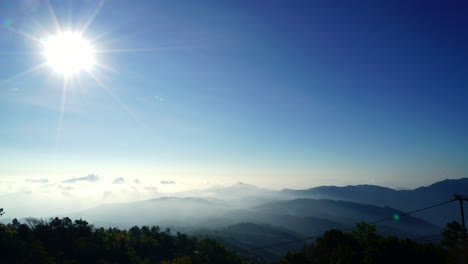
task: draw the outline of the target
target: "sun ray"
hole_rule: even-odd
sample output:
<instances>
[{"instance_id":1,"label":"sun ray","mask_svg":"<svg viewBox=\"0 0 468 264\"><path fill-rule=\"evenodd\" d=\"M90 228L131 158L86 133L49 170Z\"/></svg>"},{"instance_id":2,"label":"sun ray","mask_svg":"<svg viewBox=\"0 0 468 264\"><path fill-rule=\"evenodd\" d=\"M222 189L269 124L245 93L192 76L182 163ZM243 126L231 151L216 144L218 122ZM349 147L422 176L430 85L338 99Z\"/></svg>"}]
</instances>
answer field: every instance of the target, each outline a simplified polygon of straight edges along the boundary
<instances>
[{"instance_id":1,"label":"sun ray","mask_svg":"<svg viewBox=\"0 0 468 264\"><path fill-rule=\"evenodd\" d=\"M80 88L82 87L82 83L78 75L74 74L73 76L72 74L74 81L74 83L78 84L79 89Z\"/></svg>"},{"instance_id":2,"label":"sun ray","mask_svg":"<svg viewBox=\"0 0 468 264\"><path fill-rule=\"evenodd\" d=\"M49 11L51 15L56 28L57 32L60 33L62 32L61 28L59 24L56 16L52 6L50 2L50 0L48 0L47 3Z\"/></svg>"},{"instance_id":3,"label":"sun ray","mask_svg":"<svg viewBox=\"0 0 468 264\"><path fill-rule=\"evenodd\" d=\"M98 63L95 63L94 65L99 67L110 72L117 73L118 73L118 71L111 67L107 65Z\"/></svg>"},{"instance_id":4,"label":"sun ray","mask_svg":"<svg viewBox=\"0 0 468 264\"><path fill-rule=\"evenodd\" d=\"M102 0L96 8L91 16L88 20L85 25L80 32L82 34L84 34L95 18L100 11L102 7L103 6L105 1L103 0Z\"/></svg>"},{"instance_id":5,"label":"sun ray","mask_svg":"<svg viewBox=\"0 0 468 264\"><path fill-rule=\"evenodd\" d=\"M12 52L7 51L5 52L0 52L0 56L18 55L38 55L43 54L43 52L35 51L10 51Z\"/></svg>"},{"instance_id":6,"label":"sun ray","mask_svg":"<svg viewBox=\"0 0 468 264\"><path fill-rule=\"evenodd\" d=\"M40 35L42 34L42 36L49 36L53 34L43 26L40 22L33 18L31 18L31 21L35 26L38 32L37 34ZM40 39L42 43L43 40L44 39Z\"/></svg>"},{"instance_id":7,"label":"sun ray","mask_svg":"<svg viewBox=\"0 0 468 264\"><path fill-rule=\"evenodd\" d=\"M125 53L144 52L162 51L164 50L183 49L189 49L193 47L189 46L176 46L174 47L168 47L150 48L130 49L101 49L95 50L95 53Z\"/></svg>"},{"instance_id":8,"label":"sun ray","mask_svg":"<svg viewBox=\"0 0 468 264\"><path fill-rule=\"evenodd\" d=\"M32 24L33 22L35 26L42 32L43 36L47 36L52 35L51 32L50 32L46 29L45 28L42 24L35 19L31 18Z\"/></svg>"},{"instance_id":9,"label":"sun ray","mask_svg":"<svg viewBox=\"0 0 468 264\"><path fill-rule=\"evenodd\" d=\"M114 30L110 30L97 35L98 36L96 36L91 39L89 39L90 44L91 43L95 43L99 40L103 38L103 37L112 33L116 31L115 28Z\"/></svg>"},{"instance_id":10,"label":"sun ray","mask_svg":"<svg viewBox=\"0 0 468 264\"><path fill-rule=\"evenodd\" d=\"M72 13L73 9L72 0L69 0L69 7L68 12L69 10L68 19L68 29L71 30L72 30L72 17L73 11Z\"/></svg>"},{"instance_id":11,"label":"sun ray","mask_svg":"<svg viewBox=\"0 0 468 264\"><path fill-rule=\"evenodd\" d=\"M61 101L59 118L57 126L56 143L56 148L57 148L60 142L61 137L62 125L64 117L65 111L66 95L68 84L68 78L64 77L63 80L62 94Z\"/></svg>"},{"instance_id":12,"label":"sun ray","mask_svg":"<svg viewBox=\"0 0 468 264\"><path fill-rule=\"evenodd\" d=\"M15 29L10 26L8 26L0 25L0 26L4 28L20 35L27 38L37 42L42 43L40 39L33 36L24 32Z\"/></svg>"},{"instance_id":13,"label":"sun ray","mask_svg":"<svg viewBox=\"0 0 468 264\"><path fill-rule=\"evenodd\" d=\"M43 62L43 63L37 65L33 67L15 75L9 78L4 80L0 80L0 83L5 83L17 78L21 77L39 70L43 68L47 65L47 62Z\"/></svg>"},{"instance_id":14,"label":"sun ray","mask_svg":"<svg viewBox=\"0 0 468 264\"><path fill-rule=\"evenodd\" d=\"M107 92L120 107L122 107L125 112L131 116L133 120L141 124L141 123L134 113L122 102L121 101L111 90L98 79L96 75L89 71L87 71L90 76L95 80L97 84Z\"/></svg>"}]
</instances>

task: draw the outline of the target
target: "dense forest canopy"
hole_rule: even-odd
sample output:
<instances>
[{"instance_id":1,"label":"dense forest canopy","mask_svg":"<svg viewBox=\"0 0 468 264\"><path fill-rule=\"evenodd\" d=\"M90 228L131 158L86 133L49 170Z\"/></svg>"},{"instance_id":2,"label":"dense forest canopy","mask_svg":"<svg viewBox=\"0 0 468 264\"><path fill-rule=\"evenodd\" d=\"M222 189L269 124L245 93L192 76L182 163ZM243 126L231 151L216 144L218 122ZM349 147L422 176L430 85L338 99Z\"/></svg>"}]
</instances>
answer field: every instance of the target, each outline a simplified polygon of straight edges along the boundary
<instances>
[{"instance_id":1,"label":"dense forest canopy","mask_svg":"<svg viewBox=\"0 0 468 264\"><path fill-rule=\"evenodd\" d=\"M198 238L179 233L172 234L170 229L162 230L157 226L135 226L127 230L121 230L117 228L97 228L82 219L72 221L68 216L63 218L53 218L47 221L31 218L22 223L15 219L9 224L0 224L0 246L2 263L39 263L43 264L64 263L127 263L138 264L159 263L163 264L216 263L253 263L214 239ZM309 263L317 264L322 263L445 263L451 264L467 263L467 246L463 247L462 234L462 226L457 222L448 223L442 234L443 238L439 244L425 243L417 243L409 239L404 239L390 236L386 237L376 234L374 226L361 222L351 232L345 232L334 229L327 231L313 243L296 252L287 252L278 262L282 264ZM252 256L252 252L244 251L244 255ZM262 262L262 258L255 258L255 262Z\"/></svg>"},{"instance_id":2,"label":"dense forest canopy","mask_svg":"<svg viewBox=\"0 0 468 264\"><path fill-rule=\"evenodd\" d=\"M375 226L363 222L357 224L355 228L350 232L344 232L335 229L327 231L313 243L297 252L289 252L280 260L280 264L300 264L351 263L367 264L376 263L383 264L387 263L391 264L396 263L432 263L461 264L468 263L468 247L463 247L462 236L462 226L457 222L452 222L448 224L443 233L443 238L440 244L426 243L425 244L417 243L409 239L398 238L393 236L384 237L376 234Z\"/></svg>"},{"instance_id":3,"label":"dense forest canopy","mask_svg":"<svg viewBox=\"0 0 468 264\"><path fill-rule=\"evenodd\" d=\"M39 263L43 264L64 263L125 263L138 264L161 263L178 263L183 264L194 263L223 263L236 264L247 263L234 252L215 240L205 239L198 240L181 233L173 235L170 230L162 230L157 226L132 227L128 230L122 230L115 228L95 228L84 220L78 220L72 221L69 217L57 218L46 221L35 219L27 219L26 223L21 223L15 219L8 225L0 224L0 244L2 263Z\"/></svg>"}]
</instances>

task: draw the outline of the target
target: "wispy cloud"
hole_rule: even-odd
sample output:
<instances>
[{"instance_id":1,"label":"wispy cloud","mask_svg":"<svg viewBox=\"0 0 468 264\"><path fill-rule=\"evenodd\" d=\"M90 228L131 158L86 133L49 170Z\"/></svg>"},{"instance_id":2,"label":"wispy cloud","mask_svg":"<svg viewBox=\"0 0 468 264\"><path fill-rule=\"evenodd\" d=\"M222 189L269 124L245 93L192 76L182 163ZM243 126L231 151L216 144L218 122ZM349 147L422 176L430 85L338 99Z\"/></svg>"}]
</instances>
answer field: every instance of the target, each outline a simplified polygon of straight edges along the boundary
<instances>
[{"instance_id":1,"label":"wispy cloud","mask_svg":"<svg viewBox=\"0 0 468 264\"><path fill-rule=\"evenodd\" d=\"M158 190L156 187L148 186L143 188L145 189L144 190L151 192L152 192L156 193Z\"/></svg>"},{"instance_id":2,"label":"wispy cloud","mask_svg":"<svg viewBox=\"0 0 468 264\"><path fill-rule=\"evenodd\" d=\"M134 184L140 184L140 180L139 179L135 179L134 182Z\"/></svg>"},{"instance_id":3,"label":"wispy cloud","mask_svg":"<svg viewBox=\"0 0 468 264\"><path fill-rule=\"evenodd\" d=\"M70 186L65 186L59 185L58 187L59 189L67 191L74 190L74 188Z\"/></svg>"},{"instance_id":4,"label":"wispy cloud","mask_svg":"<svg viewBox=\"0 0 468 264\"><path fill-rule=\"evenodd\" d=\"M44 178L40 178L42 179L26 179L25 182L34 183L47 183L48 181L48 179Z\"/></svg>"},{"instance_id":5,"label":"wispy cloud","mask_svg":"<svg viewBox=\"0 0 468 264\"><path fill-rule=\"evenodd\" d=\"M163 180L159 183L162 184L177 184L173 181L169 181Z\"/></svg>"},{"instance_id":6,"label":"wispy cloud","mask_svg":"<svg viewBox=\"0 0 468 264\"><path fill-rule=\"evenodd\" d=\"M90 174L90 175L83 177L78 178L74 178L63 181L63 183L68 183L73 184L77 182L81 182L85 181L90 182L97 182L101 180L102 179L98 176L94 174Z\"/></svg>"}]
</instances>

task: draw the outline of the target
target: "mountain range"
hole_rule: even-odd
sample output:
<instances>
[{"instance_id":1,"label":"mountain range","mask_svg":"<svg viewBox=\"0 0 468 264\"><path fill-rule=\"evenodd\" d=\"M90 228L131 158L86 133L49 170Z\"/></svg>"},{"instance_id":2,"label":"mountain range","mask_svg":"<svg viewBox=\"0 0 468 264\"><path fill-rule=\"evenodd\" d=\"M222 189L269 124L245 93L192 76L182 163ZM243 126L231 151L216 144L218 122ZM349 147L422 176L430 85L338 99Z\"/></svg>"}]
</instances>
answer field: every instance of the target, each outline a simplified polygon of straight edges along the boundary
<instances>
[{"instance_id":1,"label":"mountain range","mask_svg":"<svg viewBox=\"0 0 468 264\"><path fill-rule=\"evenodd\" d=\"M426 187L422 187L412 190L398 190L372 185L363 185L339 187L333 186L324 186L301 190L284 189L279 191L290 198L303 198L339 200L370 204L381 206L388 206L408 212L423 208L453 199L454 194L463 194L468 192L468 178L453 180L445 180L438 182ZM455 203L451 203L446 205L431 209L419 212L413 215L436 225L443 226L449 221L460 220L460 212L459 205Z\"/></svg>"},{"instance_id":2,"label":"mountain range","mask_svg":"<svg viewBox=\"0 0 468 264\"><path fill-rule=\"evenodd\" d=\"M170 197L163 197L127 203L106 204L66 215L72 218L83 218L97 226L129 228L135 225L155 225L200 236L206 236L218 239L230 247L238 250L308 237L315 237L330 229L350 230L356 223L363 221L370 223L387 219L376 224L378 234L415 238L441 233L446 223L455 220L460 221L459 203L449 203L408 215L404 212L409 212L452 200L455 193L464 194L468 189L468 178L453 180L446 180L412 190L397 190L373 185L339 186L323 186L300 190L285 189L278 191L260 188L249 184L239 183L226 187L221 187L177 193L173 193ZM281 247L278 252L282 253L289 249L297 249L298 244ZM263 256L277 256L269 249L265 249L258 253Z\"/></svg>"},{"instance_id":3,"label":"mountain range","mask_svg":"<svg viewBox=\"0 0 468 264\"><path fill-rule=\"evenodd\" d=\"M330 186L323 186L300 190L285 189L278 191L259 188L245 183L238 183L233 186L179 193L174 193L172 197L164 197L128 203L108 204L75 213L71 216L80 217L101 223L123 225L138 224L155 224L187 227L204 226L219 227L246 221L282 225L281 222L273 219L275 215L280 215L284 218L294 219L300 222L318 222L320 226L337 227L348 225L360 221L370 222L397 214L401 214L451 200L455 193L462 193L468 189L468 177L456 180L446 180L412 190L396 190L389 188L371 185L346 186L342 187ZM458 204L451 203L403 217L398 222L409 226L416 218L432 227L443 227L447 222L460 219ZM417 224L409 229L417 231L421 224ZM302 230L301 233L312 233Z\"/></svg>"}]
</instances>

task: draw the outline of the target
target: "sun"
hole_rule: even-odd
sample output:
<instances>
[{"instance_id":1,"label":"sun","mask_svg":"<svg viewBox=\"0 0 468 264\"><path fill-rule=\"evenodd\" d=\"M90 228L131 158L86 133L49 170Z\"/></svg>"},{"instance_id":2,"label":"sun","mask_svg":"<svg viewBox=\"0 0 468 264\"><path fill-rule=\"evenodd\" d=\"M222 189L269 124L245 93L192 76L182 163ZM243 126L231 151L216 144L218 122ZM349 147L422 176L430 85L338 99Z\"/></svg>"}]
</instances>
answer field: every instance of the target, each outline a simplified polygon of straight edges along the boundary
<instances>
[{"instance_id":1,"label":"sun","mask_svg":"<svg viewBox=\"0 0 468 264\"><path fill-rule=\"evenodd\" d=\"M74 74L82 70L89 71L95 63L94 56L94 51L89 42L82 38L81 34L70 32L65 32L51 37L44 42L44 53L48 63L54 70L67 76L68 75Z\"/></svg>"},{"instance_id":2,"label":"sun","mask_svg":"<svg viewBox=\"0 0 468 264\"><path fill-rule=\"evenodd\" d=\"M10 81L17 78L23 77L42 70L46 67L50 67L55 72L61 75L59 79L63 80L61 89L62 93L60 107L60 113L57 126L56 145L60 140L61 128L65 113L68 87L81 87L81 84L70 86L75 81L80 82L81 77L79 73L84 72L95 81L96 84L107 92L133 119L137 121L137 119L130 109L113 93L111 88L100 80L99 75L104 70L111 72L116 72L113 68L96 60L95 55L105 53L127 53L157 51L162 48L124 49L96 49L92 46L106 33L95 36L89 41L83 37L104 5L105 0L101 0L97 5L93 12L88 12L91 14L81 27L73 27L71 18L72 10L71 1L68 20L69 24L66 31L60 23L50 2L46 1L52 21L55 25L55 29L48 30L37 21L33 19L31 22L39 27L42 35L33 34L14 28L9 21L0 24L0 29L5 29L24 37L37 43L34 47L34 51L25 51L24 54L31 54L41 56L43 60L38 64L10 77L5 81ZM0 56L10 54L9 52L3 53L1 51ZM36 51L36 47L40 47L41 51ZM5 80L0 80L1 84Z\"/></svg>"}]
</instances>

